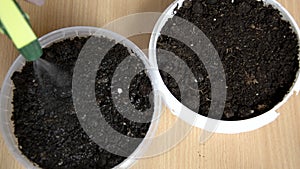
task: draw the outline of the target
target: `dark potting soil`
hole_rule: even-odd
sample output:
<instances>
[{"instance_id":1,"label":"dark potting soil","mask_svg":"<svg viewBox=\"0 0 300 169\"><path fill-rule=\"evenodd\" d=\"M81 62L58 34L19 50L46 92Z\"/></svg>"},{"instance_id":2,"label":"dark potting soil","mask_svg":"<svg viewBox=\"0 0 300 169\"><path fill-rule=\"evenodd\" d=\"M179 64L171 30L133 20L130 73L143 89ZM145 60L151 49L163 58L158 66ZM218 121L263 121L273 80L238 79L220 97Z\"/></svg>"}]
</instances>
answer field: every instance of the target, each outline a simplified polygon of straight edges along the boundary
<instances>
[{"instance_id":1,"label":"dark potting soil","mask_svg":"<svg viewBox=\"0 0 300 169\"><path fill-rule=\"evenodd\" d=\"M239 120L251 118L264 113L272 108L283 99L291 87L293 83L299 68L299 62L298 57L299 49L297 35L292 31L290 23L283 20L279 11L271 6L255 0L225 0L185 0L182 7L174 10L175 16L185 19L199 28L208 38L214 46L218 53L223 65L226 77L227 91L227 96L222 120ZM158 40L158 57L164 57L160 54L163 49L172 52L182 59L190 68L196 79L203 79L197 83L200 97L200 103L199 114L207 116L211 102L211 85L208 73L196 54L188 46L192 44L185 44L171 37L165 35L161 35ZM169 31L173 31L178 34L186 36L192 31L176 28L175 19L169 19L162 30ZM175 98L179 98L178 94L174 93ZM166 86L171 86L167 82Z\"/></svg>"},{"instance_id":2,"label":"dark potting soil","mask_svg":"<svg viewBox=\"0 0 300 169\"><path fill-rule=\"evenodd\" d=\"M12 77L13 82L15 86L13 98L13 114L12 119L14 123L15 130L14 132L19 144L19 148L26 157L41 167L47 169L88 169L111 168L117 165L127 158L113 154L98 146L86 133L81 126L76 114L72 98L72 80L73 70L77 59L80 52L88 38L75 38L66 40L54 44L44 49L43 59L50 63L60 70L58 74L54 76L41 69L38 74L34 68L35 63L27 62L21 72L15 72ZM126 57L130 56L128 49L120 44L116 44L105 56L99 67L97 72L95 92L96 92L96 98L99 108L106 121L117 131L127 136L135 138L144 138L149 128L150 123L139 123L131 121L123 117L116 109L113 104L112 97L110 93L111 80L115 69ZM131 103L138 109L142 109L151 117L153 110L150 109L151 105L148 99L152 88L149 79L137 76L131 83L129 97L132 97ZM96 38L102 43L116 43L105 38ZM141 71L140 76L147 77L145 73ZM63 75L63 79L58 77Z\"/></svg>"}]
</instances>

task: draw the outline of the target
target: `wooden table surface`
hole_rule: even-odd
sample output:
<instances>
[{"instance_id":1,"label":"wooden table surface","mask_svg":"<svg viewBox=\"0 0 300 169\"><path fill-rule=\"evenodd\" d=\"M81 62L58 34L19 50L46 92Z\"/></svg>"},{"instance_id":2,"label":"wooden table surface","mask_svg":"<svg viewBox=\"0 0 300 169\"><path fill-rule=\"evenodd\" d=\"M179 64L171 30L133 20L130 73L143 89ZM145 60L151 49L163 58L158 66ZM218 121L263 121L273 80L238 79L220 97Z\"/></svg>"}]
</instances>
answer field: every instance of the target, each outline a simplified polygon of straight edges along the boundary
<instances>
[{"instance_id":1,"label":"wooden table surface","mask_svg":"<svg viewBox=\"0 0 300 169\"><path fill-rule=\"evenodd\" d=\"M131 168L138 169L154 169L158 168L165 169L256 169L300 169L300 122L300 95L295 95L278 111L282 114L276 121L258 130L246 133L232 135L216 134L202 145L199 142L200 129L193 128L189 135L179 144L168 152L155 157L140 160ZM131 14L142 12L162 12L173 0L90 0L86 1L80 0L48 0L44 6L38 7L19 0L21 7L30 15L32 26L39 37L51 31L64 27L81 25L101 27L117 18ZM19 54L5 35L0 35L0 80L1 84L10 66ZM6 146L3 141L2 136L0 136L0 169L21 169L23 168L8 151ZM290 12L295 18L298 23L300 23L300 5L298 0L279 0ZM174 118L170 113L165 113L161 121L159 130L164 131L171 125ZM148 38L132 38L141 47L147 47Z\"/></svg>"}]
</instances>

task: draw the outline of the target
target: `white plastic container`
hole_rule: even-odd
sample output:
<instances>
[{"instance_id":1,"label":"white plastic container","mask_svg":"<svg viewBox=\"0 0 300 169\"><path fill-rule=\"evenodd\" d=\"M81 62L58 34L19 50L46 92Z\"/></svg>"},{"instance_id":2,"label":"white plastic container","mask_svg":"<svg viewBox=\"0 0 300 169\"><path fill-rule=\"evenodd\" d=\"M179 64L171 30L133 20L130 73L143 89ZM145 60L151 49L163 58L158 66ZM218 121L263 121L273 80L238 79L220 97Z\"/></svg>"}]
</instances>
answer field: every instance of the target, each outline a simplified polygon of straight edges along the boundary
<instances>
[{"instance_id":1,"label":"white plastic container","mask_svg":"<svg viewBox=\"0 0 300 169\"><path fill-rule=\"evenodd\" d=\"M274 121L280 115L275 111L288 101L291 95L292 96L294 92L300 92L300 83L299 70L293 85L288 93L280 103L279 103L269 111L259 116L252 118L244 120L236 121L228 121L211 119L194 112L183 105L169 92L167 88L163 82L161 77L158 71L155 74L155 78L159 82L158 86L158 90L164 93L164 101L172 112L172 113L188 123L196 127L212 132L219 133L232 134L251 131L262 127ZM158 37L160 36L160 33L167 21L175 15L173 12L176 7L180 8L183 4L184 0L177 0L168 7L159 19L156 24L153 31L150 42L149 47L149 58L151 65L157 68L156 49ZM264 4L269 4L280 11L282 15L284 20L288 21L292 26L293 31L298 35L298 39L300 43L300 32L299 28L297 24L293 18L285 8L279 3L275 0L263 0ZM205 128L206 124L209 120L209 123L219 124L217 128ZM195 117L196 115L196 119L192 119L189 117ZM300 61L300 54L299 59Z\"/></svg>"},{"instance_id":2,"label":"white plastic container","mask_svg":"<svg viewBox=\"0 0 300 169\"><path fill-rule=\"evenodd\" d=\"M39 167L33 165L33 163L27 159L27 157L22 154L18 147L17 139L15 137L13 132L14 130L13 122L11 121L12 111L12 103L13 90L14 86L11 77L15 71L20 71L25 64L25 59L21 56L19 56L10 68L6 76L2 86L0 98L0 108L1 112L0 117L0 129L5 142L13 156L26 168L31 169L38 169ZM144 54L137 46L130 41L120 35L104 29L93 27L70 27L57 30L43 36L39 40L43 48L48 46L56 42L62 41L62 40L75 37L102 36L116 41L120 41L123 45L127 47L137 54L144 64L147 70L150 66L147 58ZM147 133L144 139L134 152L125 160L113 168L128 168L133 165L137 158L143 157L142 156L149 145L151 141L151 139L154 135L157 128L159 122L157 117L162 110L161 100L158 94L154 92L154 107L153 120ZM148 75L153 83L153 79L150 78L154 76Z\"/></svg>"}]
</instances>

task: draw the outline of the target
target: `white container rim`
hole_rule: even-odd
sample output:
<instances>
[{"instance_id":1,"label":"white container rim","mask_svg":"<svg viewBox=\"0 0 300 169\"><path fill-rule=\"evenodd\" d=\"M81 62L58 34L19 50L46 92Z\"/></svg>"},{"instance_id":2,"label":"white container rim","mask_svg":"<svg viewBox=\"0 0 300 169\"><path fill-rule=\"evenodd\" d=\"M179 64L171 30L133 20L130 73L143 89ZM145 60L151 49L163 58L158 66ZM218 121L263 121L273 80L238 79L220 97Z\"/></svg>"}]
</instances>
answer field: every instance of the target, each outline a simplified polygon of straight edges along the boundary
<instances>
[{"instance_id":1,"label":"white container rim","mask_svg":"<svg viewBox=\"0 0 300 169\"><path fill-rule=\"evenodd\" d=\"M3 138L9 150L12 154L25 168L36 169L40 168L32 163L27 157L23 155L21 151L19 150L17 140L14 135L13 130L13 126L11 118L12 114L12 103L11 105L12 97L12 93L13 85L11 77L15 71L20 71L25 64L25 60L23 56L19 55L10 68L5 78L1 89L0 98L0 130L2 133ZM87 26L74 26L60 29L53 31L39 38L42 48L44 48L54 43L70 38L79 37L96 36L100 37L101 36L114 40L119 43L130 49L141 59L145 66L145 69L148 70L150 66L148 59L142 51L132 42L126 38L120 35L108 30L100 28ZM154 111L152 119L156 119L152 121L148 131L143 141L139 145L133 153L121 163L113 168L128 168L134 164L139 157L140 159L149 146L151 142L151 138L153 138L157 129L159 121L159 115L162 110L162 101L159 96L154 90ZM154 83L151 73L149 70L149 77L153 86Z\"/></svg>"},{"instance_id":2,"label":"white container rim","mask_svg":"<svg viewBox=\"0 0 300 169\"><path fill-rule=\"evenodd\" d=\"M158 86L158 90L165 95L163 99L167 106L168 106L172 113L191 125L205 130L210 132L228 134L235 134L239 133L252 131L260 128L276 120L280 114L276 112L281 106L285 104L288 100L295 92L298 94L300 90L300 70L298 70L296 78L293 85L289 91L285 96L283 100L270 110L263 114L249 119L243 120L233 121L217 120L205 117L194 112L183 105L172 95L165 85L158 71L155 74L156 78L159 83ZM161 31L166 22L175 15L173 11L176 7L180 8L185 0L176 0L166 9L158 20L154 28L153 32L151 36L149 47L149 61L153 67L158 68L156 55L156 51L157 41ZM267 5L272 5L274 8L279 10L284 20L288 21L291 25L293 30L298 36L299 45L300 47L300 31L298 26L296 22L289 12L278 2L275 0L261 0ZM217 128L206 128L206 124L208 121L215 124L218 124ZM195 120L188 117L193 117L196 116ZM299 61L300 59L300 52L299 54ZM184 111L177 111L182 109Z\"/></svg>"}]
</instances>

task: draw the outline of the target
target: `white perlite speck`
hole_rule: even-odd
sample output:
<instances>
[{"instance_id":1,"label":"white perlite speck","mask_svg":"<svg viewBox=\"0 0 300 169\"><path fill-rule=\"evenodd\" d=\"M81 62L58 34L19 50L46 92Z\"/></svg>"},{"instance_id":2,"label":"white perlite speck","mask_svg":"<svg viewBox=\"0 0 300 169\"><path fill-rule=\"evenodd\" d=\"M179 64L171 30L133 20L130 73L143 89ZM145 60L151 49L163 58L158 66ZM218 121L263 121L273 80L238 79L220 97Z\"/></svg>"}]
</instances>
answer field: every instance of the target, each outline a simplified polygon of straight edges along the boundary
<instances>
[{"instance_id":1,"label":"white perlite speck","mask_svg":"<svg viewBox=\"0 0 300 169\"><path fill-rule=\"evenodd\" d=\"M123 91L121 88L118 88L118 92L120 95Z\"/></svg>"}]
</instances>

